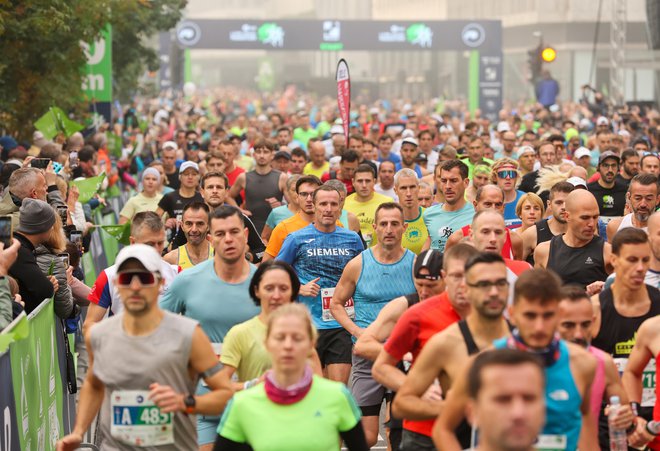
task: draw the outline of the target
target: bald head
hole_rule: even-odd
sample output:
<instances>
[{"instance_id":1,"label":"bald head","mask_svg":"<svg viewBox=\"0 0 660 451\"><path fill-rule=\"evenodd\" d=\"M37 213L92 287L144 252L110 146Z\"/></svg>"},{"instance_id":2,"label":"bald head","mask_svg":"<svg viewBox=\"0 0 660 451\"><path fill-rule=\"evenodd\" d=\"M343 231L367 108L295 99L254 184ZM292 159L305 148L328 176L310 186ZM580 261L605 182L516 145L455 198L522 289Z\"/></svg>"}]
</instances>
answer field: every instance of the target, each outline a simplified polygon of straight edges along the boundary
<instances>
[{"instance_id":1,"label":"bald head","mask_svg":"<svg viewBox=\"0 0 660 451\"><path fill-rule=\"evenodd\" d=\"M487 209L476 213L473 220L470 232L473 244L479 251L486 252L500 253L504 245L506 238L506 228L503 215L497 211L492 209Z\"/></svg>"},{"instance_id":2,"label":"bald head","mask_svg":"<svg viewBox=\"0 0 660 451\"><path fill-rule=\"evenodd\" d=\"M653 235L656 235L657 233L660 229L660 212L655 212L649 217L647 225L649 237Z\"/></svg>"},{"instance_id":3,"label":"bald head","mask_svg":"<svg viewBox=\"0 0 660 451\"><path fill-rule=\"evenodd\" d=\"M500 186L489 184L483 186L478 189L475 197L474 206L477 212L488 209L493 209L503 213L504 209L504 193Z\"/></svg>"},{"instance_id":4,"label":"bald head","mask_svg":"<svg viewBox=\"0 0 660 451\"><path fill-rule=\"evenodd\" d=\"M573 191L567 196L566 201L566 208L567 212L571 212L576 213L579 211L587 209L598 209L598 205L596 200L592 193L584 189L578 189Z\"/></svg>"}]
</instances>

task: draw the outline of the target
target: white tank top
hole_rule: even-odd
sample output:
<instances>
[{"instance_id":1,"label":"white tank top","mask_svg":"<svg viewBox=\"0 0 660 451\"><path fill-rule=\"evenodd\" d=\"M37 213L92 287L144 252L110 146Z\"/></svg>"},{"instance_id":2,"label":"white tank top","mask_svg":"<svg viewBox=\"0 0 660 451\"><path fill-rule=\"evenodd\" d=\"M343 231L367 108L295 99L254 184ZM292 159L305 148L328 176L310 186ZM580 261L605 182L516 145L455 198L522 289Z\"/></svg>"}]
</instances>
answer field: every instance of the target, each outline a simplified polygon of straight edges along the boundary
<instances>
[{"instance_id":1,"label":"white tank top","mask_svg":"<svg viewBox=\"0 0 660 451\"><path fill-rule=\"evenodd\" d=\"M623 217L621 222L617 230L617 232L625 228L634 227L635 227L632 222L632 219L633 213L629 213ZM643 227L642 230L648 233L647 227Z\"/></svg>"}]
</instances>

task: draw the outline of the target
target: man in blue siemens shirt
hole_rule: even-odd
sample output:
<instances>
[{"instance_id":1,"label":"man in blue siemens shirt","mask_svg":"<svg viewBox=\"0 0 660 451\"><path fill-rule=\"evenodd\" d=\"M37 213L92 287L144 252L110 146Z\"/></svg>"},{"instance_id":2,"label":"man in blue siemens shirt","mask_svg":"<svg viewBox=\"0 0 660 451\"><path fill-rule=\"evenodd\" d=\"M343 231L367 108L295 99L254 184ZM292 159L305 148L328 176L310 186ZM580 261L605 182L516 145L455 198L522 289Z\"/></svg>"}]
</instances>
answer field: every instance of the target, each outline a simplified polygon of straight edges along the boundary
<instances>
[{"instance_id":1,"label":"man in blue siemens shirt","mask_svg":"<svg viewBox=\"0 0 660 451\"><path fill-rule=\"evenodd\" d=\"M276 258L292 265L302 283L299 300L307 305L311 313L315 326L319 331L317 350L327 378L347 384L352 362L352 344L350 335L334 318L330 310L330 301L345 266L365 249L358 235L354 232L336 225L340 212L340 194L336 189L327 185L322 185L314 191L313 198L315 212L314 223L289 235ZM354 306L351 298L345 306L348 315L354 317Z\"/></svg>"}]
</instances>

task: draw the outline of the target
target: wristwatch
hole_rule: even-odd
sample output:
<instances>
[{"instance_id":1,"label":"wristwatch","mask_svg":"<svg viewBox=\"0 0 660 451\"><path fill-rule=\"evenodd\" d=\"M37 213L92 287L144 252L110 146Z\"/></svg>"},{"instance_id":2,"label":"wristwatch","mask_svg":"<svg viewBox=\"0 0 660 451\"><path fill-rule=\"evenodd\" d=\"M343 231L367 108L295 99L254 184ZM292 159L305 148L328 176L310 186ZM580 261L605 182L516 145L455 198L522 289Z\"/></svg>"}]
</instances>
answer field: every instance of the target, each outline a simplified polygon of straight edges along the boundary
<instances>
[{"instance_id":1,"label":"wristwatch","mask_svg":"<svg viewBox=\"0 0 660 451\"><path fill-rule=\"evenodd\" d=\"M187 414L193 414L196 406L196 401L194 395L190 394L188 396L184 398L185 412Z\"/></svg>"}]
</instances>

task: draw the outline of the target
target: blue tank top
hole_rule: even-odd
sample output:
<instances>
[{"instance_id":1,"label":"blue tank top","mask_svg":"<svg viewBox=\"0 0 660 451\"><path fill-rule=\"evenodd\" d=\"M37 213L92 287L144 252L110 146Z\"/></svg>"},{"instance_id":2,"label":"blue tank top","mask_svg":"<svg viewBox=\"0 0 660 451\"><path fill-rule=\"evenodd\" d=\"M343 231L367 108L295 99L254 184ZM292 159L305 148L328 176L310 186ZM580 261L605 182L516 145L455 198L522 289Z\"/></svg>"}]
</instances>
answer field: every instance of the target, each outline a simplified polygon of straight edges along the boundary
<instances>
[{"instance_id":1,"label":"blue tank top","mask_svg":"<svg viewBox=\"0 0 660 451\"><path fill-rule=\"evenodd\" d=\"M339 220L344 228L347 230L349 230L349 226L348 211L344 209L342 209L341 216L340 214Z\"/></svg>"},{"instance_id":2,"label":"blue tank top","mask_svg":"<svg viewBox=\"0 0 660 451\"><path fill-rule=\"evenodd\" d=\"M582 420L581 409L582 399L575 384L570 367L570 360L568 348L564 341L560 340L559 346L560 352L559 358L553 365L545 368L546 380L546 422L539 440L565 437L565 450L573 451L577 449ZM494 341L494 347L498 349L507 348L507 337Z\"/></svg>"},{"instance_id":3,"label":"blue tank top","mask_svg":"<svg viewBox=\"0 0 660 451\"><path fill-rule=\"evenodd\" d=\"M517 194L515 200L505 204L504 213L505 224L507 228L512 229L522 226L522 221L516 214L516 207L519 200L525 193L521 191L517 190Z\"/></svg>"},{"instance_id":4,"label":"blue tank top","mask_svg":"<svg viewBox=\"0 0 660 451\"><path fill-rule=\"evenodd\" d=\"M399 261L391 264L384 264L377 261L373 255L372 248L362 252L362 265L360 274L353 297L355 309L355 323L362 328L368 327L376 318L383 307L393 299L416 291L413 281L412 270L415 254L407 249Z\"/></svg>"}]
</instances>

